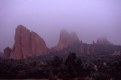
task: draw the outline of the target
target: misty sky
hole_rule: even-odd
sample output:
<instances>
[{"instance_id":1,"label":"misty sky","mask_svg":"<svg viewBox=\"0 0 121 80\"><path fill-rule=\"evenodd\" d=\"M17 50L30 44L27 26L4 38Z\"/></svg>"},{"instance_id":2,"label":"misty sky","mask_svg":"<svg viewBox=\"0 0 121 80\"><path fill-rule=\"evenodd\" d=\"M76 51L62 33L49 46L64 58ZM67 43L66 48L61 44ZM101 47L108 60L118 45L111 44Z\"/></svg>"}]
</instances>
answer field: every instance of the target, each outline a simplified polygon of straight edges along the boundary
<instances>
[{"instance_id":1,"label":"misty sky","mask_svg":"<svg viewBox=\"0 0 121 80\"><path fill-rule=\"evenodd\" d=\"M66 29L70 32L72 31L76 32L80 39L81 40L83 40L83 42L91 43L93 39L94 40L95 40L100 37L106 36L109 40L115 44L120 44L121 46L121 0L0 0L0 51L2 51L5 47L9 46L12 47L14 42L14 39L15 29L17 25L21 24L25 26L29 29L36 32L37 33L44 39L47 44L48 47L50 47L54 46L58 43L60 30L62 29Z\"/></svg>"}]
</instances>

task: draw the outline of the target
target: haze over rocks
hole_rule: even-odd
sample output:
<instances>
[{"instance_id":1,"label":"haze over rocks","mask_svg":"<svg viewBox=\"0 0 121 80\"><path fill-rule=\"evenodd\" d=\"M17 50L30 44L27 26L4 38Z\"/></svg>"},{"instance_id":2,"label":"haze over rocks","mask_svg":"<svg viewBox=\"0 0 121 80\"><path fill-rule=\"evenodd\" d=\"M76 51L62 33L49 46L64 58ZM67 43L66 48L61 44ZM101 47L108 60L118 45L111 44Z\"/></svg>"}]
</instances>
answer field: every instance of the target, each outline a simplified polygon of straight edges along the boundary
<instances>
[{"instance_id":1,"label":"haze over rocks","mask_svg":"<svg viewBox=\"0 0 121 80\"><path fill-rule=\"evenodd\" d=\"M108 41L106 37L102 37L104 38L98 38L96 43L100 45L114 45L112 43Z\"/></svg>"},{"instance_id":2,"label":"haze over rocks","mask_svg":"<svg viewBox=\"0 0 121 80\"><path fill-rule=\"evenodd\" d=\"M60 33L60 37L59 42L57 46L57 50L61 50L65 48L69 48L67 47L71 46L76 43L79 43L80 41L76 33L72 32L72 33L67 32L66 30L62 30Z\"/></svg>"},{"instance_id":3,"label":"haze over rocks","mask_svg":"<svg viewBox=\"0 0 121 80\"><path fill-rule=\"evenodd\" d=\"M57 53L61 51L66 50L66 52L74 52L85 55L90 54L98 53L102 52L100 51L101 49L103 53L105 51L110 50L110 48L112 48L112 52L116 51L110 46L114 46L105 38L99 38L96 43L95 41L94 43L94 40L92 44L82 43L84 42L80 41L76 33L75 32L69 33L68 31L64 30L63 29L60 33L60 36L58 44L54 48L50 49L47 47L45 41L36 33L32 31L31 31L22 25L18 25L16 29L15 36L15 42L13 48L11 49L8 47L4 49L4 53L3 58L6 59L17 59L17 60L21 59L25 59L39 56L49 54L50 52L54 53L52 52L57 52ZM106 49L108 50L103 50Z\"/></svg>"}]
</instances>

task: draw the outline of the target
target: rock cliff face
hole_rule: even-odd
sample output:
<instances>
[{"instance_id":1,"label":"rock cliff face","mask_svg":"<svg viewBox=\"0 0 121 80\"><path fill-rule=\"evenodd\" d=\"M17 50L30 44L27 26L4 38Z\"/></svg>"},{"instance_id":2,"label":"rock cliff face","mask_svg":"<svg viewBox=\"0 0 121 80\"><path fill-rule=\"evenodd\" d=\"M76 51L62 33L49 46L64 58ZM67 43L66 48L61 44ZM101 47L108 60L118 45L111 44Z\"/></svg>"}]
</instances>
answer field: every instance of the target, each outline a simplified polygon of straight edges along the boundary
<instances>
[{"instance_id":1,"label":"rock cliff face","mask_svg":"<svg viewBox=\"0 0 121 80\"><path fill-rule=\"evenodd\" d=\"M23 59L31 57L38 56L44 54L48 52L48 49L43 39L38 35L34 32L30 32L30 30L26 29L24 26L20 25L16 28L15 39L15 43L12 51L11 58L14 59Z\"/></svg>"},{"instance_id":2,"label":"rock cliff face","mask_svg":"<svg viewBox=\"0 0 121 80\"><path fill-rule=\"evenodd\" d=\"M32 52L34 56L38 56L48 52L49 49L47 47L44 41L40 36L39 38L39 35L34 32L31 32L31 40Z\"/></svg>"},{"instance_id":3,"label":"rock cliff face","mask_svg":"<svg viewBox=\"0 0 121 80\"><path fill-rule=\"evenodd\" d=\"M11 48L8 47L4 49L3 59L9 59L11 54L11 50L12 52Z\"/></svg>"},{"instance_id":4,"label":"rock cliff face","mask_svg":"<svg viewBox=\"0 0 121 80\"><path fill-rule=\"evenodd\" d=\"M93 44L85 44L81 41L80 49L80 53L83 54L90 54L95 52L95 46L96 48L95 43L93 40Z\"/></svg>"},{"instance_id":5,"label":"rock cliff face","mask_svg":"<svg viewBox=\"0 0 121 80\"><path fill-rule=\"evenodd\" d=\"M30 30L26 29L24 26L20 25L16 28L15 37L15 43L13 49L13 54L11 56L12 59L22 59L27 57L32 56L31 45L31 35Z\"/></svg>"},{"instance_id":6,"label":"rock cliff face","mask_svg":"<svg viewBox=\"0 0 121 80\"><path fill-rule=\"evenodd\" d=\"M80 42L78 36L77 37L76 33L70 33L65 30L62 30L60 33L60 37L59 42L57 46L57 49L60 50L64 49L65 48L69 48L67 47L71 46L76 43Z\"/></svg>"}]
</instances>

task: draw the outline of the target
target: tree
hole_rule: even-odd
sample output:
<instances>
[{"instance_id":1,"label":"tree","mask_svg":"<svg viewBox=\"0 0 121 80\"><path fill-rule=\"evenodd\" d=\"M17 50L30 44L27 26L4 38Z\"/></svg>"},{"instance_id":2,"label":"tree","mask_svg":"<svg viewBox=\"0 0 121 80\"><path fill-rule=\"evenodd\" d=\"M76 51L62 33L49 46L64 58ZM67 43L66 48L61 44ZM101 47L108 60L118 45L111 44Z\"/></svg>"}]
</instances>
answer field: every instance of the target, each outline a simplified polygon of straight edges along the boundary
<instances>
[{"instance_id":1,"label":"tree","mask_svg":"<svg viewBox=\"0 0 121 80\"><path fill-rule=\"evenodd\" d=\"M76 67L77 61L77 57L75 53L70 53L65 62L66 69L68 76L68 78L72 78L71 79L76 77L77 73Z\"/></svg>"}]
</instances>

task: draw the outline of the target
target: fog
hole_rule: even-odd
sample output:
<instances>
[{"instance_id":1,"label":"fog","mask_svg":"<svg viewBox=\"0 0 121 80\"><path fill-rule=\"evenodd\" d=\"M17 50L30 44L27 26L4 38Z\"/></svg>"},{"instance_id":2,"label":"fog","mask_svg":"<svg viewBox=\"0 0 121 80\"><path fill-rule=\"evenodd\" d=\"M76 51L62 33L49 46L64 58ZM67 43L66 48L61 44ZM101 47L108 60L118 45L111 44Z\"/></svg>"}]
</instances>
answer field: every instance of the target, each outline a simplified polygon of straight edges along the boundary
<instances>
[{"instance_id":1,"label":"fog","mask_svg":"<svg viewBox=\"0 0 121 80\"><path fill-rule=\"evenodd\" d=\"M21 24L25 26L29 29L39 34L45 41L48 47L52 47L57 45L59 38L59 34L61 30L62 29L66 29L70 32L76 32L79 37L80 40L87 43L92 43L92 40L95 40L95 42L97 38L105 36L106 37L113 43L119 45L121 45L121 0L0 0L0 51L4 51L3 50L6 46L12 47L14 42L15 29L17 26L17 25Z\"/></svg>"}]
</instances>

